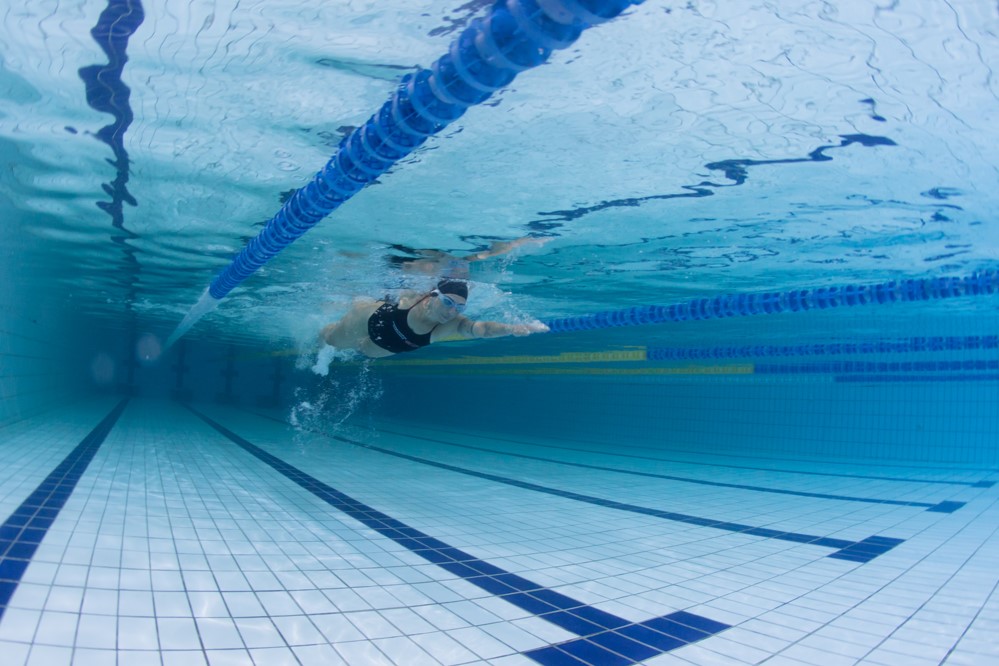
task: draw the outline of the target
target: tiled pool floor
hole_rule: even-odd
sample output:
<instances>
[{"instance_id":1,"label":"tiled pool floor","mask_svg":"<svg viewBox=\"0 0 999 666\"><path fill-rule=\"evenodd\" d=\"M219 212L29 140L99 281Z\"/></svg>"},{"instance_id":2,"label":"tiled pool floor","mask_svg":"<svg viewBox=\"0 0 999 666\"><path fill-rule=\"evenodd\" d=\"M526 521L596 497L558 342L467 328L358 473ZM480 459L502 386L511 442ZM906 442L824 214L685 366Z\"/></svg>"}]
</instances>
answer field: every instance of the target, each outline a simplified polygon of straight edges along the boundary
<instances>
[{"instance_id":1,"label":"tiled pool floor","mask_svg":"<svg viewBox=\"0 0 999 666\"><path fill-rule=\"evenodd\" d=\"M4 665L113 664L593 664L981 664L999 660L999 492L996 471L713 456L635 446L488 436L393 422L372 428L292 429L277 414L139 399L104 398L81 402L0 428L0 552L0 652Z\"/></svg>"}]
</instances>

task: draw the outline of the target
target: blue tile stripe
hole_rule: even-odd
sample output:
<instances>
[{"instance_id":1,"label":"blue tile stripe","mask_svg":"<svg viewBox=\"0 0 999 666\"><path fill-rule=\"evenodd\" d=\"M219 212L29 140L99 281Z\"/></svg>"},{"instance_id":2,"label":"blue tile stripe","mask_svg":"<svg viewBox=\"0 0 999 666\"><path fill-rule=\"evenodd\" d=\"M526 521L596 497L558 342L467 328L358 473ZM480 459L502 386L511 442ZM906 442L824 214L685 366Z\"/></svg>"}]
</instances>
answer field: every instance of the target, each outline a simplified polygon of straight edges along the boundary
<instances>
[{"instance_id":1,"label":"blue tile stripe","mask_svg":"<svg viewBox=\"0 0 999 666\"><path fill-rule=\"evenodd\" d=\"M885 476L812 471L797 469L785 469L744 465L724 464L711 462L664 458L657 456L650 456L603 451L599 451L602 455L638 460L646 460L662 463L677 463L705 467L759 471L787 474L884 481L891 482L963 486L977 488L991 488L997 482L988 480L972 481L962 481L938 479L920 479ZM530 445L534 447L569 451L587 454L596 453L592 450L570 446L558 445L550 443L542 444L531 441ZM251 411L243 410L258 417L291 426L287 421ZM518 440L489 435L489 439L514 443L520 445L525 443ZM975 469L969 471L983 471L994 473L994 469L981 470ZM646 449L646 447L632 445L633 448ZM786 460L786 462L803 462L799 460ZM323 432L315 431L319 434L327 435Z\"/></svg>"},{"instance_id":2,"label":"blue tile stripe","mask_svg":"<svg viewBox=\"0 0 999 666\"><path fill-rule=\"evenodd\" d=\"M338 435L326 436L373 451L454 472L529 490L608 508L661 518L666 520L755 536L837 549L837 551L828 556L857 561L868 561L904 542L901 538L871 537L859 542L842 539L778 530L660 510L591 496L459 467L389 450ZM867 544L872 539L877 539L888 546L882 549L860 547L860 544ZM856 556L849 558L838 556L848 550ZM856 559L861 554L868 554L867 560Z\"/></svg>"},{"instance_id":3,"label":"blue tile stripe","mask_svg":"<svg viewBox=\"0 0 999 666\"><path fill-rule=\"evenodd\" d=\"M636 623L603 611L500 568L407 525L341 492L258 447L188 405L190 410L207 424L242 449L315 496L376 532L481 589L580 637L581 638L527 652L526 656L542 664L554 663L552 655L585 651L591 664L635 664L645 659L716 634L730 626L693 613L679 612Z\"/></svg>"},{"instance_id":4,"label":"blue tile stripe","mask_svg":"<svg viewBox=\"0 0 999 666\"><path fill-rule=\"evenodd\" d=\"M42 541L99 448L123 412L128 402L127 398L121 401L62 461L0 527L0 621L27 567Z\"/></svg>"},{"instance_id":5,"label":"blue tile stripe","mask_svg":"<svg viewBox=\"0 0 999 666\"><path fill-rule=\"evenodd\" d=\"M745 465L725 464L710 462L665 458L657 456L647 456L630 453L599 451L602 455L638 460L645 460L662 463L675 463L706 467L759 471L774 473L883 481L893 482L963 486L981 488L991 488L996 482L987 480L973 481L961 481L937 479L921 479L886 476L813 471L798 469L785 469ZM577 453L591 454L597 452L590 449L547 443L543 444L531 442L531 446L542 448L571 451ZM524 443L514 439L510 439L489 435L490 439L509 442L519 445ZM262 418L267 418L289 426L287 422L264 415L255 414ZM647 449L646 447L631 445L636 448ZM991 473L997 470L984 470ZM802 462L792 460L786 462Z\"/></svg>"},{"instance_id":6,"label":"blue tile stripe","mask_svg":"<svg viewBox=\"0 0 999 666\"><path fill-rule=\"evenodd\" d=\"M910 507L925 508L929 511L951 513L964 506L964 502L951 501L935 503L860 497L823 493L819 493L713 481L615 468L560 460L449 442L434 438L398 432L382 428L381 431L399 436L453 447L485 452L502 456L533 460L560 465L602 471L709 486L804 497Z\"/></svg>"},{"instance_id":7,"label":"blue tile stripe","mask_svg":"<svg viewBox=\"0 0 999 666\"><path fill-rule=\"evenodd\" d=\"M695 360L729 358L756 358L777 357L911 353L990 349L999 349L999 335L978 336L930 336L834 343L818 343L791 345L748 345L724 347L690 348L648 347L647 358L654 361L675 360Z\"/></svg>"},{"instance_id":8,"label":"blue tile stripe","mask_svg":"<svg viewBox=\"0 0 999 666\"><path fill-rule=\"evenodd\" d=\"M342 436L314 430L318 434L356 446L413 462L521 488L609 508L647 515L673 521L774 539L839 549L829 557L835 556L844 549L852 548L851 553L860 552L869 554L868 561L904 542L904 540L884 537L871 537L859 542L836 538L796 533L705 518L633 505L543 486L527 482L450 465L394 451ZM871 539L879 539L890 545L882 550L867 548L857 548L858 544L866 544ZM258 415L285 425L290 425L280 420Z\"/></svg>"},{"instance_id":9,"label":"blue tile stripe","mask_svg":"<svg viewBox=\"0 0 999 666\"><path fill-rule=\"evenodd\" d=\"M950 501L943 501L928 509L929 512L946 513L951 513L963 507L966 504L964 502Z\"/></svg>"},{"instance_id":10,"label":"blue tile stripe","mask_svg":"<svg viewBox=\"0 0 999 666\"><path fill-rule=\"evenodd\" d=\"M828 557L862 563L867 562L876 557L890 550L900 543L900 540L886 537L872 536L843 548Z\"/></svg>"},{"instance_id":11,"label":"blue tile stripe","mask_svg":"<svg viewBox=\"0 0 999 666\"><path fill-rule=\"evenodd\" d=\"M544 666L612 666L630 664L705 638L726 629L726 625L689 613L682 611L647 621L529 651L524 654ZM623 658L626 653L629 657Z\"/></svg>"}]
</instances>

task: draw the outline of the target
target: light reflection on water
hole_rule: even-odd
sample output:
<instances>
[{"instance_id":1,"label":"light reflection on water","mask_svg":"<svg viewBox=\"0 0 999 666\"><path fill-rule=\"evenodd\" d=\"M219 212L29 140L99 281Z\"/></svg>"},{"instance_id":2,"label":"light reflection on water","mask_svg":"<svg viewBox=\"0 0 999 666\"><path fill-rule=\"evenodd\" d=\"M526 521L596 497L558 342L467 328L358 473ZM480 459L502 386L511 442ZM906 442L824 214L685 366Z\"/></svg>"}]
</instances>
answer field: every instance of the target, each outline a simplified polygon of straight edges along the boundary
<instances>
[{"instance_id":1,"label":"light reflection on water","mask_svg":"<svg viewBox=\"0 0 999 666\"><path fill-rule=\"evenodd\" d=\"M995 6L920 2L881 8L857 0L819 9L812 3L691 3L684 8L647 3L595 31L474 111L380 179L244 284L195 331L221 339L292 339L306 337L328 305L412 285L412 278L384 258L396 247L431 248L457 257L476 253L497 242L529 237L545 241L515 256L489 259L474 268L482 314L495 318L518 312L566 315L729 292L966 273L994 262L997 239L988 216L995 210L996 84L989 63L999 61ZM163 7L113 0L101 8L27 8L2 20L0 149L10 166L0 188L18 232L3 235L4 251L37 255L31 273L17 276L25 292L58 290L79 315L167 335L227 261L329 156L338 140L384 102L396 76L431 62L484 3L452 3L418 11L405 3L342 7L284 0L213 11L199 5ZM115 31L100 30L116 16Z\"/></svg>"}]
</instances>

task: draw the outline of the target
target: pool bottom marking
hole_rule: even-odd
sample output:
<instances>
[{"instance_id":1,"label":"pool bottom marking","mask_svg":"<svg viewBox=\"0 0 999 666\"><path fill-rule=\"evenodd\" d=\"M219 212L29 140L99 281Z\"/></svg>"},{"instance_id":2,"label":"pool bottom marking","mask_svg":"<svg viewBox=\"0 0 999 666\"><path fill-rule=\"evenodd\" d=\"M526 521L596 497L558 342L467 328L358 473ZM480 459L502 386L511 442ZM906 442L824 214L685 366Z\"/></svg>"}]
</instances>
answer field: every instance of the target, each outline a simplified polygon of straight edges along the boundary
<instances>
[{"instance_id":1,"label":"pool bottom marking","mask_svg":"<svg viewBox=\"0 0 999 666\"><path fill-rule=\"evenodd\" d=\"M905 541L901 539L875 536L856 541L791 532L724 521L650 508L548 487L541 485L459 467L385 449L337 435L325 435L340 441L410 461L508 485L603 507L660 518L671 521L778 540L838 549L827 557L858 562L868 562Z\"/></svg>"},{"instance_id":2,"label":"pool bottom marking","mask_svg":"<svg viewBox=\"0 0 999 666\"><path fill-rule=\"evenodd\" d=\"M342 436L307 428L312 432L345 443L413 462L533 491L604 507L661 518L667 520L766 538L837 549L826 557L857 562L867 562L903 543L904 539L874 536L858 541L791 532L712 519L644 507L582 494L459 467L375 446ZM961 507L942 506L937 512L949 513ZM290 426L288 422L257 414L256 416Z\"/></svg>"},{"instance_id":3,"label":"pool bottom marking","mask_svg":"<svg viewBox=\"0 0 999 666\"><path fill-rule=\"evenodd\" d=\"M541 664L578 664L593 663L610 666L627 666L719 633L731 626L693 613L681 611L641 622L632 622L601 610L502 569L409 526L335 489L256 446L187 404L188 409L215 430L245 451L326 503L419 556L485 591L565 630L575 634L578 638L524 652L525 656Z\"/></svg>"},{"instance_id":4,"label":"pool bottom marking","mask_svg":"<svg viewBox=\"0 0 999 666\"><path fill-rule=\"evenodd\" d=\"M45 536L95 455L128 404L129 398L124 398L112 410L58 465L0 527L0 621L31 560Z\"/></svg>"},{"instance_id":5,"label":"pool bottom marking","mask_svg":"<svg viewBox=\"0 0 999 666\"><path fill-rule=\"evenodd\" d=\"M724 464L713 462L684 460L615 452L604 452L550 443L527 442L530 446L563 450L587 454L599 453L609 456L638 460L645 460L661 463L676 463L717 468L747 470L811 476L872 480L894 482L964 486L975 488L991 488L997 482L987 480L973 481L956 481L936 479L918 479L884 476L812 471L797 469L785 469L744 465ZM492 434L484 437L497 441L513 443L518 445L525 444L519 440L500 437ZM292 425L285 421L254 412L249 412L261 418L272 420L287 425ZM425 425L421 428L456 434L438 427L433 429ZM649 447L631 445L632 448L649 449ZM998 471L990 469L985 471L991 473ZM794 462L803 462L799 460L788 459Z\"/></svg>"},{"instance_id":6,"label":"pool bottom marking","mask_svg":"<svg viewBox=\"0 0 999 666\"><path fill-rule=\"evenodd\" d=\"M823 499L923 508L931 512L952 513L964 506L966 502L950 501L942 501L937 503L871 498L810 492L713 481L631 470L552 459L538 456L494 450L489 448L453 443L429 437L397 432L382 428L379 431L399 436L459 448L485 452L497 455L533 460L566 466L652 478L716 487L731 488L751 491Z\"/></svg>"}]
</instances>

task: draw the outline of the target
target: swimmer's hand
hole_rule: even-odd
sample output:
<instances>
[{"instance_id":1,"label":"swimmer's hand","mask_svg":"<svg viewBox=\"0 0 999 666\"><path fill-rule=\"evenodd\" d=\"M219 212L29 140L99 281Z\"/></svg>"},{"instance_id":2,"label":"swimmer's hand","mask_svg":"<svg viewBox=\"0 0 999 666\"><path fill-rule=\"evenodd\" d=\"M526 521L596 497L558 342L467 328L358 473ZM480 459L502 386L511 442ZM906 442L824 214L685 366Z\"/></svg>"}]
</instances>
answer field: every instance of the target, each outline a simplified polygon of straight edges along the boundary
<instances>
[{"instance_id":1,"label":"swimmer's hand","mask_svg":"<svg viewBox=\"0 0 999 666\"><path fill-rule=\"evenodd\" d=\"M526 324L520 324L512 326L512 335L520 337L529 335L533 333L542 333L550 331L549 326L537 321Z\"/></svg>"}]
</instances>

